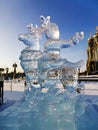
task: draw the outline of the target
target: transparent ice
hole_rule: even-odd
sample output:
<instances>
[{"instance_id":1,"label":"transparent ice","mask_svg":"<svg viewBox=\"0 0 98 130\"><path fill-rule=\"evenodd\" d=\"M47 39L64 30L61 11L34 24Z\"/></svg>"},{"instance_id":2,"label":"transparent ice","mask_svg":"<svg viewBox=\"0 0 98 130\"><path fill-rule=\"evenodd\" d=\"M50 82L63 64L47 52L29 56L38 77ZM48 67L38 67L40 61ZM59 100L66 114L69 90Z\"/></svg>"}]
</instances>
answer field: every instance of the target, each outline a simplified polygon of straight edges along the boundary
<instances>
[{"instance_id":1,"label":"transparent ice","mask_svg":"<svg viewBox=\"0 0 98 130\"><path fill-rule=\"evenodd\" d=\"M19 40L24 42L23 43L27 46L21 53L20 59L22 67L26 75L27 86L29 90L26 94L25 98L17 104L1 112L0 121L0 130L98 130L98 123L97 125L98 118L98 101L93 102L93 100L89 99L85 96L76 92L76 90L79 86L77 82L78 74L78 69L83 65L83 61L81 60L75 63L73 63L67 60L62 58L60 54L62 48L70 47L78 43L82 40L84 36L84 32L78 32L73 35L70 39L66 40L60 40L60 34L58 26L54 23L50 23L50 16L45 17L41 16L41 26L30 24L27 26L29 33L25 34L19 34ZM40 50L40 40L44 33L46 37L46 41L44 43L44 50ZM91 115L89 113L93 112ZM94 120L93 118L94 115Z\"/></svg>"}]
</instances>

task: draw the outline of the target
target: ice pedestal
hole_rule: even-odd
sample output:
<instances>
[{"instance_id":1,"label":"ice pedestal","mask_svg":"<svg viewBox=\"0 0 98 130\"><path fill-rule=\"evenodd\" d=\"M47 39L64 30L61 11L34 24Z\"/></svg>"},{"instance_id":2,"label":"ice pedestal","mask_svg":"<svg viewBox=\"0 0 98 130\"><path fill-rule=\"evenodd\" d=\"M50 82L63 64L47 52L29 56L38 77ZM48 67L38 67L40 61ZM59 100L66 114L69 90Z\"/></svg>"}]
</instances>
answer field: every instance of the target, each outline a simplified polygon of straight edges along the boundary
<instances>
[{"instance_id":1,"label":"ice pedestal","mask_svg":"<svg viewBox=\"0 0 98 130\"><path fill-rule=\"evenodd\" d=\"M77 93L75 91L71 86L67 92L64 88L58 88L58 83L59 85L61 84L57 81L50 81L45 84L45 88L47 85L48 90L44 91L42 90L44 89L37 88L33 88L32 91L34 92L31 98L31 95L28 100L25 101L29 103L25 103L21 106L22 108L20 109L21 113L21 115L19 119L19 130L23 129L26 130L26 129L33 130L31 129L38 130L36 129L43 130L64 130L65 128L68 130L76 130L75 121L75 110L76 98ZM50 85L51 83L51 87Z\"/></svg>"}]
</instances>

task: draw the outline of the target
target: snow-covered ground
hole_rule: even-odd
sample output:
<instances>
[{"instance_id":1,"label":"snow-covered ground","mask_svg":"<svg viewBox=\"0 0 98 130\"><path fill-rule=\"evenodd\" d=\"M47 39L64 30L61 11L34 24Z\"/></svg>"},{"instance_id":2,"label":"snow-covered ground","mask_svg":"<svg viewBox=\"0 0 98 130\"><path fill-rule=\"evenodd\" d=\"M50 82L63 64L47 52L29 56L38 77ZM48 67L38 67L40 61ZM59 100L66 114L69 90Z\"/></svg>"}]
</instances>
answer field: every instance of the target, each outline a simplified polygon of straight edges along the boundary
<instances>
[{"instance_id":1,"label":"snow-covered ground","mask_svg":"<svg viewBox=\"0 0 98 130\"><path fill-rule=\"evenodd\" d=\"M6 102L8 100L17 101L21 99L24 95L25 86L24 85L24 81L5 81L4 84L4 102Z\"/></svg>"},{"instance_id":2,"label":"snow-covered ground","mask_svg":"<svg viewBox=\"0 0 98 130\"><path fill-rule=\"evenodd\" d=\"M19 81L21 82L15 81L10 82L12 81L10 81L6 82L5 80L4 85L4 101L10 100L17 101L21 99L24 95L25 85L24 86L24 81ZM82 82L81 81L80 86L83 86L84 84L84 89L82 91L83 94L88 95L98 95L98 82Z\"/></svg>"},{"instance_id":3,"label":"snow-covered ground","mask_svg":"<svg viewBox=\"0 0 98 130\"><path fill-rule=\"evenodd\" d=\"M76 108L77 112L77 116L79 113L78 120L76 120L77 129L82 130L98 130L98 82L81 82L79 87L83 87L83 90L81 90L81 93L85 94L83 95L81 96L80 94L79 98L80 97L78 101L77 99L77 104L79 101L79 103ZM24 91L25 89L24 81L19 81L21 82L15 81L11 82L12 81L7 82L4 82L4 104L0 106L0 114L2 114L0 119L1 123L0 130L6 129L7 130L11 128L11 130L14 129L15 124L17 127L17 118L14 120L17 114L16 110L17 112L18 105L20 106L22 102L23 101L25 101L23 97L24 97L25 93ZM32 130L31 129L28 124L33 127L31 119L28 118L31 118L31 114L28 114L28 112L22 116L18 122L18 124L20 120L20 123L24 130L25 126L28 129L27 127L29 127L30 129L28 130ZM34 123L36 122L35 120L39 118L40 117L36 118L35 119L35 115L34 117ZM85 97L85 101L83 97L82 99L83 96ZM44 119L45 118L41 118L41 116L40 119ZM86 109L81 109L81 108L85 108ZM84 96L85 95L89 95L88 96ZM36 123L38 125L39 122ZM82 115L80 114L83 113ZM31 120L31 125L30 123ZM16 126L15 128L17 129ZM22 98L23 100L21 100ZM83 103L81 102L83 101ZM15 104L16 102L16 106ZM51 117L50 119L52 119ZM81 104L82 103L82 106ZM25 117L26 116L28 117ZM86 129L83 129L84 128Z\"/></svg>"},{"instance_id":4,"label":"snow-covered ground","mask_svg":"<svg viewBox=\"0 0 98 130\"><path fill-rule=\"evenodd\" d=\"M90 82L92 83L88 82L90 83L84 83L84 92L83 90L84 94L89 95L98 95L98 82Z\"/></svg>"},{"instance_id":5,"label":"snow-covered ground","mask_svg":"<svg viewBox=\"0 0 98 130\"><path fill-rule=\"evenodd\" d=\"M4 84L4 103L0 109L1 110L3 110L8 107L12 105L16 102L20 101L25 95L25 88L24 81L5 81ZM95 95L97 99L98 95L98 82L81 82L79 85L80 87L84 86L82 90L81 88L81 93L85 95L89 95L91 97L95 97Z\"/></svg>"}]
</instances>

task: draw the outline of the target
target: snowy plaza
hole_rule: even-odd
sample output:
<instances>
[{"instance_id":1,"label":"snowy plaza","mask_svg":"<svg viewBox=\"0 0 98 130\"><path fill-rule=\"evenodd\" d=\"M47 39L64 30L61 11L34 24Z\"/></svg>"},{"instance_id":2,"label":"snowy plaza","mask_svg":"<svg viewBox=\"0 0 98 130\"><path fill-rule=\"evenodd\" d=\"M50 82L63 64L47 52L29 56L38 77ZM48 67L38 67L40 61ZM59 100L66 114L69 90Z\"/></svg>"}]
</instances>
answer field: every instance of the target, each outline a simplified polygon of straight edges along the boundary
<instances>
[{"instance_id":1,"label":"snowy plaza","mask_svg":"<svg viewBox=\"0 0 98 130\"><path fill-rule=\"evenodd\" d=\"M4 102L2 106L0 106L0 130L5 130L9 128L12 130L19 130L17 129L19 128L15 129L14 127L16 123L15 122L17 121L11 120L8 124L8 120L7 122L7 117L4 118L6 119L3 123L3 120L2 116L7 115L5 114L9 115L9 113L12 118L14 113L15 114L15 111L19 111L14 108L15 106L17 109L17 105L19 110L22 107L18 104L23 104L25 97L27 94L27 93L31 91L32 90L30 90L24 85L24 81L20 80L21 81L15 80L17 81L13 80L15 81L5 81L4 84ZM79 120L84 124L80 124L77 120L78 124L77 129L79 128L78 127L82 129L79 129L80 130L85 129L83 130L87 130L86 129L82 127L87 124L85 124L87 120L90 122L89 119L90 117L90 120L97 121L98 113L98 82L81 82L80 85L83 88L79 94L81 97L81 95L85 98L82 100L88 100L88 106L86 111L88 112L84 113L87 115L83 117L83 114L81 118L81 115ZM95 125L92 127L98 128L98 127L97 123L95 121ZM11 122L14 124L10 127L7 126L11 123L12 124ZM14 115L15 116L14 119L17 118L17 115L18 114ZM89 130L93 130L91 125L90 127L91 129ZM85 119L84 122L81 120ZM5 122L5 125L3 124ZM19 129L20 130L22 130L23 129ZM89 111L89 116L88 114ZM97 126L95 126L96 124ZM78 114L78 111L77 112ZM81 125L82 125L84 125L82 126Z\"/></svg>"}]
</instances>

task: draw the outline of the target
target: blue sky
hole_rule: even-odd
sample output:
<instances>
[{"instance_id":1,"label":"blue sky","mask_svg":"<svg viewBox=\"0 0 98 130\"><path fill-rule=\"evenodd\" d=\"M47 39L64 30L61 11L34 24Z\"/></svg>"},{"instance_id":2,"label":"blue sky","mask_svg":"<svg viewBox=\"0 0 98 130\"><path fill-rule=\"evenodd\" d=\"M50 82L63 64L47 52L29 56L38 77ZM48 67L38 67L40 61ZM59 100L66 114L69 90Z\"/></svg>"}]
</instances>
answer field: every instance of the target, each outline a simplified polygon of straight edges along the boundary
<instances>
[{"instance_id":1,"label":"blue sky","mask_svg":"<svg viewBox=\"0 0 98 130\"><path fill-rule=\"evenodd\" d=\"M3 68L9 67L10 71L14 71L13 70L12 64L16 62L18 65L17 71L22 71L19 59L20 53L25 47L25 46L22 42L18 40L18 34L27 33L28 33L26 26L31 23L40 25L40 15L49 16L47 15L51 16L51 22L52 22L56 23L59 27L60 31L60 39L68 39L76 32L78 32L83 31L85 35L84 39L77 45L70 48L64 49L62 51L62 57L68 59L69 61L76 62L81 59L83 59L85 63L84 65L84 69L85 67L87 56L87 52L86 52L88 45L87 40L90 34L91 31L93 35L96 31L96 26L98 26L98 0L0 0L0 51L0 67L5 67ZM43 44L45 43L41 43L41 47Z\"/></svg>"}]
</instances>

